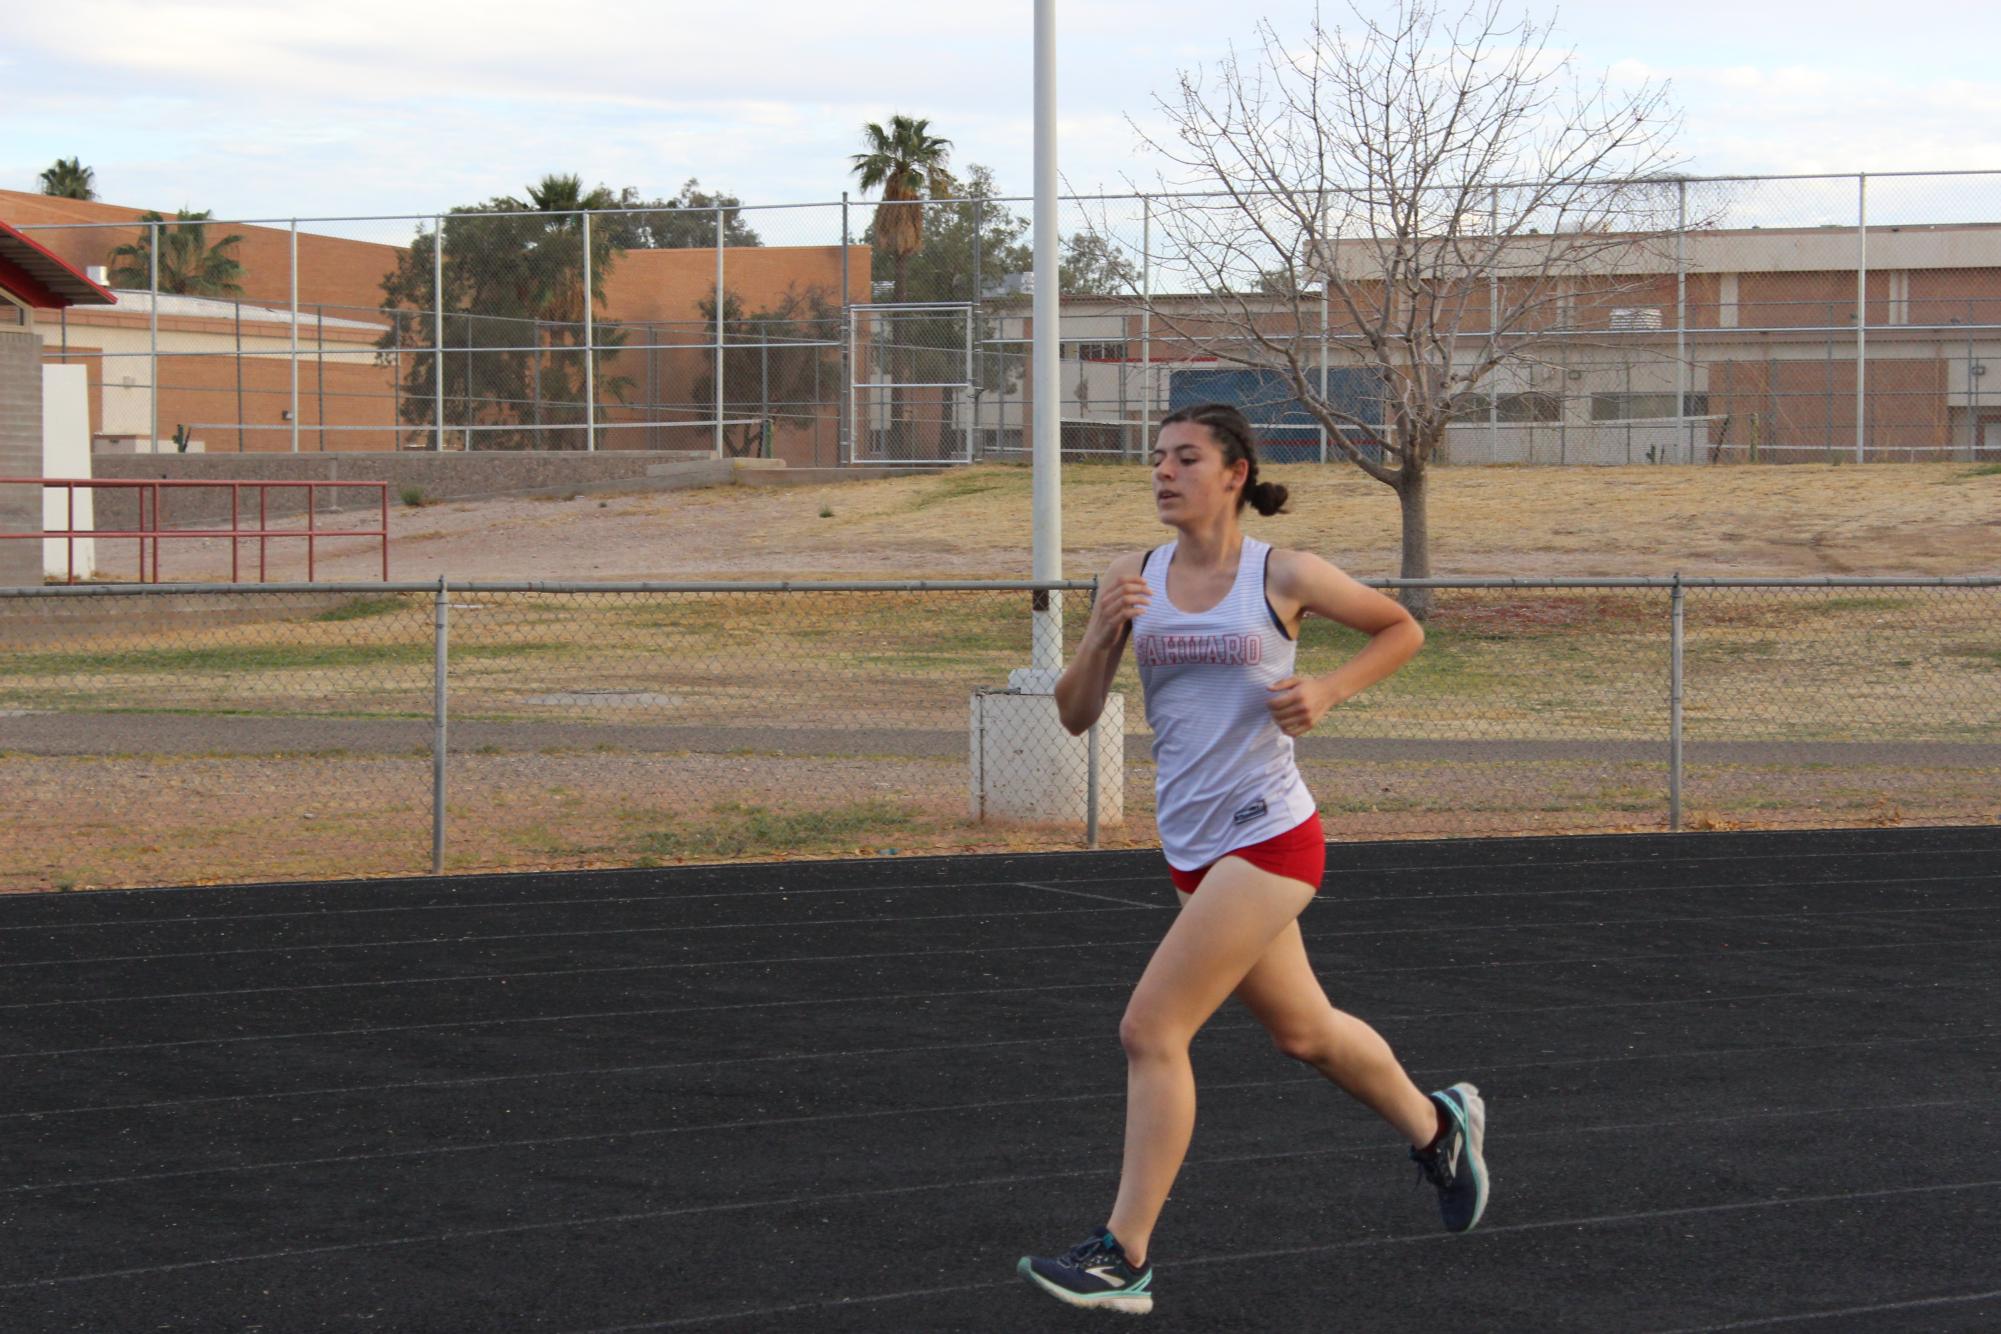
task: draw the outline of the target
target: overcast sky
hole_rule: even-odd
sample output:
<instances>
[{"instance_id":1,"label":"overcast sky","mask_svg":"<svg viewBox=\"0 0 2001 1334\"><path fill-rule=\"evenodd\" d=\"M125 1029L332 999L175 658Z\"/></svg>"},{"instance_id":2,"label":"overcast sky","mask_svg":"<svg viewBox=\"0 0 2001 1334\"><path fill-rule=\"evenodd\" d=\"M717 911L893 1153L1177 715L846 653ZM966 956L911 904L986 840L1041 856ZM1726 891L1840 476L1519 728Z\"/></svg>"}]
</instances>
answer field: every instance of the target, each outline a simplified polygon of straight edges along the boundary
<instances>
[{"instance_id":1,"label":"overcast sky","mask_svg":"<svg viewBox=\"0 0 2001 1334\"><path fill-rule=\"evenodd\" d=\"M970 6L919 0L843 5L817 0L581 0L566 4L517 0L66 0L9 6L0 37L0 183L25 190L55 157L79 156L95 169L102 198L141 207L201 207L226 217L426 212L515 192L552 170L665 196L691 176L757 203L836 199L862 122L897 111L924 116L955 145L955 164L986 163L1010 193L1031 187L1031 5L1025 0ZM2001 168L2001 8L1936 0L1674 0L1673 4L1580 0L1557 13L1558 34L1586 71L1669 79L1686 120L1679 143L1689 171L1715 173ZM1311 3L1277 0L1249 6L1180 0L1059 0L1061 162L1068 185L1086 190L1151 176L1126 117L1146 118L1178 73L1247 40L1260 11L1285 32L1303 29ZM1967 185L1968 209L2001 216L2000 190Z\"/></svg>"}]
</instances>

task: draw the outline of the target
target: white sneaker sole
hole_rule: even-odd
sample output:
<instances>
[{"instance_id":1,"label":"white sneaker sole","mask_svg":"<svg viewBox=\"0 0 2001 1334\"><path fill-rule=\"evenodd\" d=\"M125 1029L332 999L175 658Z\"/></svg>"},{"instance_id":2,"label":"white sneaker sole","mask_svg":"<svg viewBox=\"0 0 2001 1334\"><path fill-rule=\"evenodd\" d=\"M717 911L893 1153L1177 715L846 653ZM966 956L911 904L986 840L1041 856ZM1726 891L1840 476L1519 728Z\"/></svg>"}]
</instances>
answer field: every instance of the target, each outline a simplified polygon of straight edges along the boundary
<instances>
[{"instance_id":1,"label":"white sneaker sole","mask_svg":"<svg viewBox=\"0 0 2001 1334\"><path fill-rule=\"evenodd\" d=\"M1025 1257L1018 1264L1018 1272L1041 1290L1071 1306L1086 1309L1101 1309L1136 1315L1145 1315L1152 1311L1153 1299L1150 1293L1114 1293L1096 1297L1084 1297L1051 1283L1034 1270Z\"/></svg>"},{"instance_id":2,"label":"white sneaker sole","mask_svg":"<svg viewBox=\"0 0 2001 1334\"><path fill-rule=\"evenodd\" d=\"M1466 1110L1467 1123L1463 1159L1466 1164L1470 1164L1476 1186L1476 1200L1472 1219L1463 1231L1472 1231L1482 1218L1488 1200L1488 1175L1483 1154L1486 1117L1484 1102L1476 1086L1462 1081L1450 1087L1459 1093Z\"/></svg>"}]
</instances>

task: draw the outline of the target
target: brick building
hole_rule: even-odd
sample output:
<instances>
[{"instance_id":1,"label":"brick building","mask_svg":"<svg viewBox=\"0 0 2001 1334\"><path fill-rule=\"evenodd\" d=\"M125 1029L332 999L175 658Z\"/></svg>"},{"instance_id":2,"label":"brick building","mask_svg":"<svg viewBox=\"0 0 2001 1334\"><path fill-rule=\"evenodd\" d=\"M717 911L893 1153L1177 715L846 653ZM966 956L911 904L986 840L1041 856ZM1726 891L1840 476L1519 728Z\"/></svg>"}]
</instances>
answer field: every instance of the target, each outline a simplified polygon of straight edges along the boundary
<instances>
[{"instance_id":1,"label":"brick building","mask_svg":"<svg viewBox=\"0 0 2001 1334\"><path fill-rule=\"evenodd\" d=\"M235 235L242 293L228 298L164 294L127 290L116 309L43 314L35 319L50 361L82 362L89 370L92 431L107 447L153 449L182 425L210 452L430 448L436 441L433 409L413 394L413 384L431 382L414 359L459 356L457 330L468 327L467 312L448 310L443 354L433 351L432 311L385 309L384 283L406 256L406 247L282 226L221 221L208 223L208 244ZM707 438L671 423L712 418L714 357L703 302L713 302L717 267L714 249L622 250L604 275L594 320L625 338L628 350L602 357L598 377L619 383L626 402L599 395L600 448L707 448ZM144 242L139 208L0 190L0 218L26 228L50 252L83 273L113 266L116 249ZM790 295L816 294L837 312L842 304L842 246L730 248L722 256L725 288L746 312L774 308ZM547 448L579 447L580 400L500 404L478 398L480 376L465 375L457 399L446 404L445 448L477 447L496 423L537 420L556 424L533 438ZM839 408L838 372L830 369L824 402L774 412L773 452L799 462L832 462ZM869 300L870 251L853 245L846 255L849 300ZM525 332L534 345L579 341L579 330ZM725 416L755 412L732 393ZM297 244L296 321L291 261ZM533 359L552 362L563 354L553 349Z\"/></svg>"}]
</instances>

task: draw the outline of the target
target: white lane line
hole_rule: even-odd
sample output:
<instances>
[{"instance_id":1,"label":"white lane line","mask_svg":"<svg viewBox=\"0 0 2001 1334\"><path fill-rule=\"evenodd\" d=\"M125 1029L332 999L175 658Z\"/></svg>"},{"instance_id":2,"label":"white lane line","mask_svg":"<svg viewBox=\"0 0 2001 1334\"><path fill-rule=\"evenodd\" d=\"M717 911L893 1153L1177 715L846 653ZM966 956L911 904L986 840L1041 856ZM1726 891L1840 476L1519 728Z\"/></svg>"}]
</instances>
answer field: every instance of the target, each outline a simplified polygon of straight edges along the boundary
<instances>
[{"instance_id":1,"label":"white lane line","mask_svg":"<svg viewBox=\"0 0 2001 1334\"><path fill-rule=\"evenodd\" d=\"M22 1002L0 1004L0 1012L334 991L519 981L531 979L685 970L851 962L870 960L1152 946L1156 937L1098 942L1062 942L795 956L766 956L561 969L529 969L388 979L377 979ZM1490 926L1473 930L1515 930L1544 931L1560 927L1626 928L1658 924L1755 921L1807 922L1819 917L1877 916L1894 912L1992 912L1991 906L1965 908L1894 910L1869 909L1817 915L1787 913L1627 919L1589 918ZM1605 956L1559 956L1530 960L1488 960L1437 965L1350 970L1362 974L1553 966L1713 957L1714 949L1694 951ZM1739 955L1939 947L1937 940L1876 944L1839 944L1820 946L1748 947L1734 952ZM1322 948L1359 938L1435 933L1435 926L1328 931L1316 938ZM1953 949L2001 944L2001 937L1961 938L1952 941Z\"/></svg>"},{"instance_id":2,"label":"white lane line","mask_svg":"<svg viewBox=\"0 0 2001 1334\"><path fill-rule=\"evenodd\" d=\"M0 1291L48 1287L169 1272L419 1244L447 1242L582 1227L614 1225L735 1208L781 1207L810 1203L825 1203L946 1188L963 1189L1085 1175L1114 1175L1117 1168L1103 1167L798 1197L784 1200L632 1212L341 1243L0 1283ZM1483 1236L1807 1204L1824 1203L2001 1187L2001 1179L1707 1205L1506 1225L1480 1229ZM1451 1235L1429 1230L1421 1234L1177 1260L1177 1266L1222 1263L1438 1240ZM1381 1151L1381 1146L1346 1146L1330 1151L1290 1151L1269 1155L1245 1155L1208 1159L1189 1166L1217 1166L1264 1159L1320 1156L1326 1153ZM1606 1130L1643 1129L1680 1122L1607 1126ZM1538 1133L1556 1139L1577 1129L1573 1127ZM724 1317L693 1317L694 1323ZM981 1283L970 1288L1004 1285Z\"/></svg>"},{"instance_id":3,"label":"white lane line","mask_svg":"<svg viewBox=\"0 0 2001 1334\"><path fill-rule=\"evenodd\" d=\"M893 916L880 914L840 918L801 918L744 922L692 923L492 934L462 934L326 943L307 941L254 947L26 961L0 964L0 971L33 968L74 968L89 965L150 962L193 958L210 959L256 955L285 955L417 946L475 945L526 940L537 941L606 937L632 937L713 931L779 929L811 931L826 927L855 925L890 926L905 923L929 923L974 919L1077 915L1086 909L1028 909L999 905L971 912ZM1162 906L1108 897L1107 902L1143 908ZM1969 911L1973 909L1884 910L1877 911ZM1086 898L1103 898L1083 893Z\"/></svg>"},{"instance_id":4,"label":"white lane line","mask_svg":"<svg viewBox=\"0 0 2001 1334\"><path fill-rule=\"evenodd\" d=\"M1114 1088L1095 1092L837 1112L652 1127L627 1127L588 1133L425 1146L378 1152L334 1154L302 1159L205 1166L113 1177L24 1184L0 1188L0 1195L18 1194L216 1175L238 1175L349 1163L412 1159L551 1146L882 1119L1125 1098L1126 1084L1121 1077ZM1663 1060L1687 1061L1820 1050L1869 1051L1942 1042L1959 1042L2001 1030L2001 1022L1960 1026L1945 1025L1923 1037L1627 1053L1618 1056L1590 1055L1480 1064L1481 1072L1617 1065ZM1318 1074L1206 1083L1206 1091L1229 1091L1321 1083L1325 1077ZM1408 1072L1415 1076L1464 1074L1463 1067L1418 1066Z\"/></svg>"},{"instance_id":5,"label":"white lane line","mask_svg":"<svg viewBox=\"0 0 2001 1334\"><path fill-rule=\"evenodd\" d=\"M386 982L319 984L290 988L264 988L233 992L188 993L126 1000L185 999L275 992L337 990L359 987L412 985L720 967L831 962L1034 951L1158 946L1157 937L1107 942L947 950L925 950L843 955L772 958L445 977ZM1564 956L1536 959L1370 968L1344 968L1340 977L1389 976L1437 972L1469 972L1475 969L1554 968L1616 964L1641 966L1690 959L1715 959L1718 951L1712 950L1603 956ZM549 1022L551 1017L531 1016L522 1018L392 1026L228 1038L207 1038L0 1053L1 1060L368 1033L479 1026L484 1024ZM1755 946L1730 951L1734 957L1870 952L1941 948L1936 940L1881 944L1765 947ZM767 1002L590 1013L562 1017L599 1017L758 1008L800 1004L840 1004L906 998L893 996ZM2001 938L1955 940L1954 953L2001 944ZM1093 983L1016 989L1022 991L1075 989ZM972 995L982 992L933 992L921 995Z\"/></svg>"},{"instance_id":6,"label":"white lane line","mask_svg":"<svg viewBox=\"0 0 2001 1334\"><path fill-rule=\"evenodd\" d=\"M1798 1313L1718 1324L1682 1327L1662 1334L1707 1334L1711 1331L1721 1331L1768 1327L1861 1315L1919 1309L1984 1301L2001 1300L2001 1289L1990 1289L1982 1292L1957 1294Z\"/></svg>"},{"instance_id":7,"label":"white lane line","mask_svg":"<svg viewBox=\"0 0 2001 1334\"><path fill-rule=\"evenodd\" d=\"M686 932L780 929L804 931L847 925L880 926L1000 918L1079 916L1091 909L1026 909L997 907L970 912L920 915L798 919L476 935L458 935L327 943L304 942L234 949L24 961L0 964L0 970L43 968L72 969L91 965L151 962L195 958L207 960L254 955L287 955L419 946L472 945L525 940L542 941L577 938L650 936ZM1775 912L1706 914L1690 916L1595 917L1460 925L1456 931L1463 936L1487 932L1534 931L1580 926L1605 927L1764 921L1813 921L1881 917L1906 918L1926 914L1997 912L1996 904L1864 908L1821 911L1806 907ZM1170 910L1174 904L1121 898L1023 881L1017 886L1146 910ZM1321 940L1432 933L1436 926L1324 929ZM122 1000L149 1000L157 997L139 996L20 1003L0 1009L53 1005L113 1003ZM227 993L179 993L184 996Z\"/></svg>"},{"instance_id":8,"label":"white lane line","mask_svg":"<svg viewBox=\"0 0 2001 1334\"><path fill-rule=\"evenodd\" d=\"M943 879L929 883L878 886L863 880L832 887L782 887L720 891L679 891L669 888L646 894L499 900L341 908L332 907L252 913L200 914L138 918L119 918L0 927L0 933L102 929L142 929L184 924L472 910L501 911L595 905L833 894L928 892L1015 885L1015 879L969 880ZM1422 875L1443 871L1524 869L1550 871L1589 866L1637 868L1672 867L1693 863L1771 860L1795 861L1884 857L1926 857L2001 852L2001 845L1938 849L1700 856L1665 859L1610 858L1550 861L1328 868L1328 880L1405 874ZM1857 884L1993 880L1997 872L1948 876L1766 881L1731 881L1551 891L1521 891L1521 895L1666 891L1688 889L1735 888L1753 890ZM1512 897L1516 891L1487 891L1469 894L1381 896L1386 899ZM1095 874L1077 883L1157 880L1157 872L1138 874ZM181 889L91 890L91 897L184 893ZM29 895L23 901L39 901L41 896ZM6 900L0 897L0 913L6 910ZM1343 899L1347 902L1368 902L1374 899Z\"/></svg>"},{"instance_id":9,"label":"white lane line","mask_svg":"<svg viewBox=\"0 0 2001 1334\"><path fill-rule=\"evenodd\" d=\"M997 1039L960 1043L831 1051L817 1050L685 1061L319 1087L112 1104L62 1106L0 1113L0 1121L133 1111L158 1111L208 1105L302 1098L319 1099L357 1094L636 1075L678 1069L852 1058L926 1051L970 1051L1026 1043L1100 1040L1099 1035L1074 1035L1064 1038ZM1985 979L1952 983L1932 981L1866 986L1848 986L1532 1006L1379 1013L1375 1022L1397 1023L1467 1017L1486 1018L1601 1010L1644 1009L1881 995L1906 991L1980 989L1994 984ZM1213 1022L1203 1027L1203 1033L1249 1031L1262 1027L1254 1021ZM1123 979L1062 988L1081 989L1124 987ZM947 995L992 993L942 993Z\"/></svg>"},{"instance_id":10,"label":"white lane line","mask_svg":"<svg viewBox=\"0 0 2001 1334\"><path fill-rule=\"evenodd\" d=\"M1025 888L1152 910L1168 910L1174 907L1172 903L1130 899L1062 887L1045 883L1018 881L1018 885Z\"/></svg>"},{"instance_id":11,"label":"white lane line","mask_svg":"<svg viewBox=\"0 0 2001 1334\"><path fill-rule=\"evenodd\" d=\"M1729 1203L1607 1215L1593 1215L1479 1228L1477 1238L1758 1210L1999 1188L2001 1180L1981 1181ZM732 1321L752 1320L784 1313L903 1300L913 1297L974 1292L1013 1286L1013 1282L984 1282L921 1290L829 1298L818 1301L752 1308L581 1331L576 1334L613 1334ZM1176 1260L1176 1268L1303 1257L1394 1246L1434 1244L1467 1244L1449 1233L1434 1231L1421 1234L1367 1238L1270 1250L1212 1255Z\"/></svg>"}]
</instances>

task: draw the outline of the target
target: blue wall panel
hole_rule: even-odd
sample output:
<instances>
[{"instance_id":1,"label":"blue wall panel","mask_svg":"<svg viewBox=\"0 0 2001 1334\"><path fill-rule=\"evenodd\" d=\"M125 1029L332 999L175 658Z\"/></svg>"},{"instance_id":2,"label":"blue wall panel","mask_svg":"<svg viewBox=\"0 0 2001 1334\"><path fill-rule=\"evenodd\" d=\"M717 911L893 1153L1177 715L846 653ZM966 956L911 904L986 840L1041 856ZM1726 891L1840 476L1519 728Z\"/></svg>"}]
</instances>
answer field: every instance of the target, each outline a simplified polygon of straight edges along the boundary
<instances>
[{"instance_id":1,"label":"blue wall panel","mask_svg":"<svg viewBox=\"0 0 2001 1334\"><path fill-rule=\"evenodd\" d=\"M1284 374L1274 369L1176 369L1170 372L1170 411L1209 402L1229 403L1243 411L1257 430L1260 459L1274 463L1314 461L1318 457L1319 425L1294 396ZM1364 368L1329 368L1326 373L1329 400L1340 410L1370 421L1378 417L1378 373ZM1368 440L1367 433L1351 430L1346 434L1360 446Z\"/></svg>"}]
</instances>

